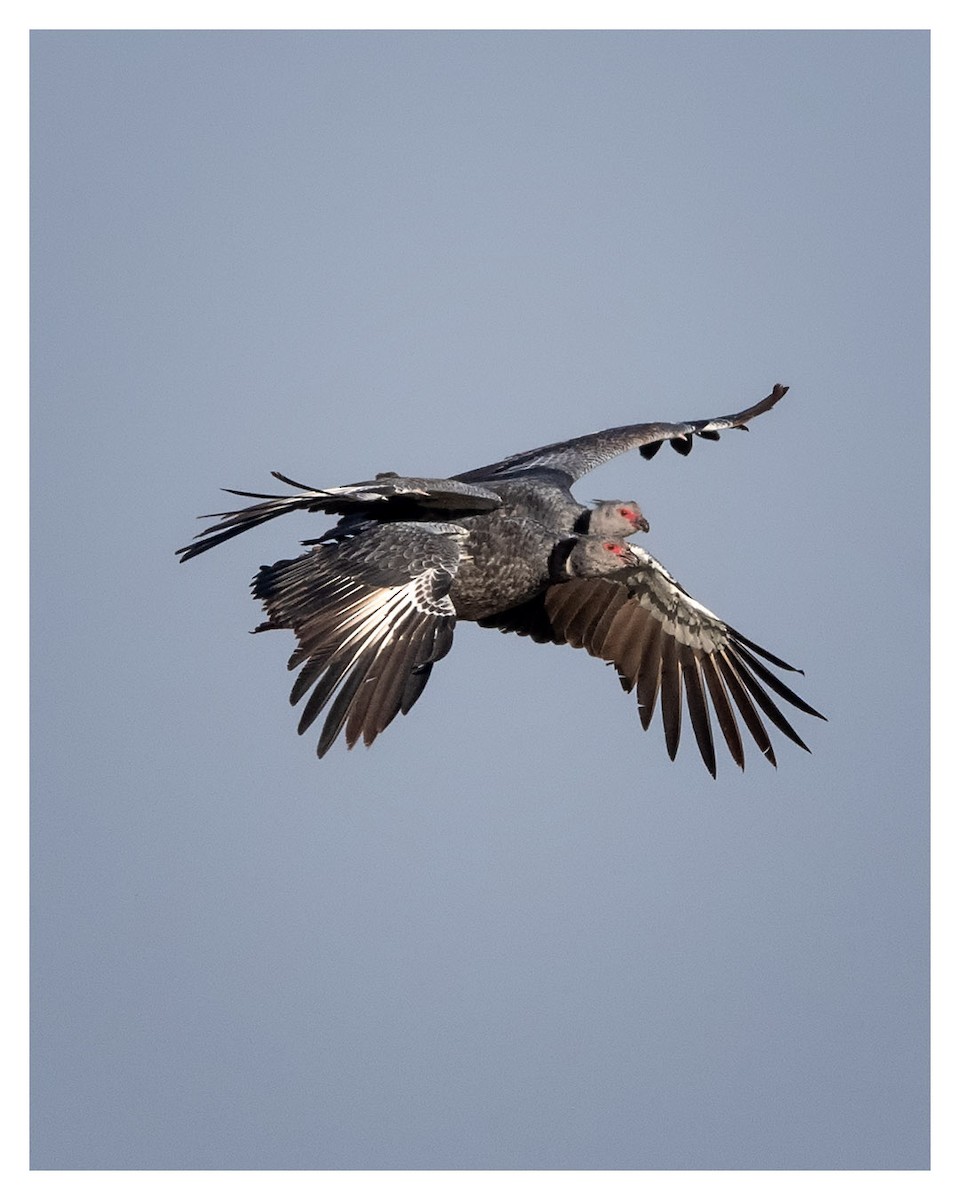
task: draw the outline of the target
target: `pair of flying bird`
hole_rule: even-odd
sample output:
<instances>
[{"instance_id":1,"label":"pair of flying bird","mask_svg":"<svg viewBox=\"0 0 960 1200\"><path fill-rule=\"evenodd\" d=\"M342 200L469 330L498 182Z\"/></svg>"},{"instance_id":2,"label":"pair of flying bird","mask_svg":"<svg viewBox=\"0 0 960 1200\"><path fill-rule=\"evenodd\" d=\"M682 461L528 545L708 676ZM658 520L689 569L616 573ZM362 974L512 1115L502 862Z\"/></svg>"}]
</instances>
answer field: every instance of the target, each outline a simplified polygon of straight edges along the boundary
<instances>
[{"instance_id":1,"label":"pair of flying bird","mask_svg":"<svg viewBox=\"0 0 960 1200\"><path fill-rule=\"evenodd\" d=\"M691 597L652 555L623 539L650 528L635 502L602 500L587 508L572 497L571 486L588 471L632 448L649 460L667 440L680 454L688 455L695 437L712 440L770 410L788 390L778 383L767 397L739 413L707 420L622 426L534 449L446 479L403 477L389 472L362 483L323 489L311 489L273 471L275 478L299 490L287 497L226 490L257 502L236 511L214 514L219 520L178 551L182 562L288 511L325 512L341 519L298 557L262 567L251 585L268 618L256 630L292 629L299 643L287 666L299 669L290 703L307 698L297 731L302 733L327 709L316 753L323 756L343 730L351 748L361 737L368 746L398 713L407 713L424 690L434 663L449 652L458 618L545 642L578 646L616 666L624 690L635 691L642 726L647 729L659 702L668 753L673 760L679 743L684 698L700 754L711 775L717 775L711 709L731 757L743 769L744 753L738 717L767 760L777 765L764 718L796 744L807 749L772 696L814 717L822 717L769 669L797 670L739 633Z\"/></svg>"}]
</instances>

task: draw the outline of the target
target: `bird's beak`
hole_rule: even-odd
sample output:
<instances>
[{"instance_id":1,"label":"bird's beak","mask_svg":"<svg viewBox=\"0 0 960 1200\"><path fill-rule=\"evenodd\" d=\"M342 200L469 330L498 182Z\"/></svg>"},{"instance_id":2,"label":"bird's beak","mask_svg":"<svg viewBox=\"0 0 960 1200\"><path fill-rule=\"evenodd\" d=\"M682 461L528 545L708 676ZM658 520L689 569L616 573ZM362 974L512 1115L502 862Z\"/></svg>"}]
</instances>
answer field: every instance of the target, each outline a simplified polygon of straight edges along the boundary
<instances>
[{"instance_id":1,"label":"bird's beak","mask_svg":"<svg viewBox=\"0 0 960 1200\"><path fill-rule=\"evenodd\" d=\"M649 532L650 527L649 523L645 517L639 514L637 521L637 530L645 533Z\"/></svg>"}]
</instances>

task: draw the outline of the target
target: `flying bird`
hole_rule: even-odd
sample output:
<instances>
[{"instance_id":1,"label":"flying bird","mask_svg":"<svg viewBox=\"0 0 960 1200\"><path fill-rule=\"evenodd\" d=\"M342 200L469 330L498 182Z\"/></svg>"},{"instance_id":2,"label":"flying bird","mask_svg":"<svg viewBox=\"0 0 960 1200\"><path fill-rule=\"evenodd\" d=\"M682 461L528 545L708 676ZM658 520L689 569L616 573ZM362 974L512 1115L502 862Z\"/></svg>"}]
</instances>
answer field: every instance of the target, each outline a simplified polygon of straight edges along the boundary
<instances>
[{"instance_id":1,"label":"flying bird","mask_svg":"<svg viewBox=\"0 0 960 1200\"><path fill-rule=\"evenodd\" d=\"M730 755L742 770L746 764L740 722L769 762L778 762L763 718L801 748L808 749L773 697L809 715L825 719L770 669L798 670L744 636L689 595L659 562L628 538L650 528L636 501L606 500L585 506L573 497L571 486L588 471L633 448L649 460L666 443L687 456L696 438L715 440L727 429L747 429L749 421L773 408L789 390L778 383L765 399L733 415L678 423L659 422L622 426L540 447L448 478L407 477L388 471L361 483L314 489L273 471L295 494L279 495L223 489L256 503L206 517L218 519L177 552L182 562L265 522L292 511L320 512L340 518L330 530L303 542L307 552L260 569L250 586L268 618L254 630L293 630L298 644L287 665L299 671L290 698L292 705L306 699L297 731L303 734L326 709L316 753L322 757L343 731L348 746L371 743L399 713L407 713L422 693L434 665L451 650L457 620L585 650L615 667L624 691L635 692L641 724L647 730L659 705L668 755L674 760L679 745L684 697L696 743L706 768L715 778L717 763L711 712Z\"/></svg>"}]
</instances>

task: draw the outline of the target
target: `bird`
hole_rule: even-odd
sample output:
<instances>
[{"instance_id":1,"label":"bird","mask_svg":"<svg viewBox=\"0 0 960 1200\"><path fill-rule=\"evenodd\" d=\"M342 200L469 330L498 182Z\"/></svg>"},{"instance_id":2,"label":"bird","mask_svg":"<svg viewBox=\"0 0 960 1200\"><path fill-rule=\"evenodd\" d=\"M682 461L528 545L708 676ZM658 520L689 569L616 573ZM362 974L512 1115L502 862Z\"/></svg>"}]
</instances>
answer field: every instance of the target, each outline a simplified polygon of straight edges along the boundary
<instances>
[{"instance_id":1,"label":"bird","mask_svg":"<svg viewBox=\"0 0 960 1200\"><path fill-rule=\"evenodd\" d=\"M599 500L585 506L573 496L572 485L592 469L632 448L650 460L666 442L686 457L697 438L714 441L727 429L748 430L750 421L776 406L789 389L778 383L764 399L732 415L681 422L653 422L620 426L529 450L450 477L403 476L388 470L357 484L312 488L274 470L273 477L297 491L290 495L222 489L256 503L201 518L217 520L176 552L183 562L276 517L295 511L330 513L339 519L329 530L302 542L304 554L261 567L250 587L268 617L253 631L291 630L298 641L287 668L299 671L289 699L294 706L306 698L297 729L302 734L327 710L316 749L322 759L343 732L347 746L372 743L398 714L407 714L424 690L434 666L452 647L456 622L463 620L544 642L581 648L616 668L622 689L635 693L641 727L648 729L659 706L668 756L677 758L684 703L703 765L716 779L717 759L711 712L731 758L743 771L746 761L739 720L763 756L775 767L778 761L764 719L802 749L810 751L773 697L808 715L827 720L771 670L803 673L745 636L693 598L652 554L627 539L650 529L637 501Z\"/></svg>"}]
</instances>

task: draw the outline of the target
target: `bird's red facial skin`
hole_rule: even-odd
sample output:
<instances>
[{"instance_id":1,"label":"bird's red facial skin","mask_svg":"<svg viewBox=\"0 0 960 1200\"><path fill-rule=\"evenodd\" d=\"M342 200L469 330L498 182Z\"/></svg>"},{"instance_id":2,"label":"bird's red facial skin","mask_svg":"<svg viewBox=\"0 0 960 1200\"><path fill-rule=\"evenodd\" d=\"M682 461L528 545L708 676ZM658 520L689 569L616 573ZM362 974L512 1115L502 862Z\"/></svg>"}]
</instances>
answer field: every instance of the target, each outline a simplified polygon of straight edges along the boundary
<instances>
[{"instance_id":1,"label":"bird's red facial skin","mask_svg":"<svg viewBox=\"0 0 960 1200\"><path fill-rule=\"evenodd\" d=\"M634 530L647 532L650 529L648 523L639 508L635 503L630 505L625 505L618 510L618 514L632 525Z\"/></svg>"}]
</instances>

